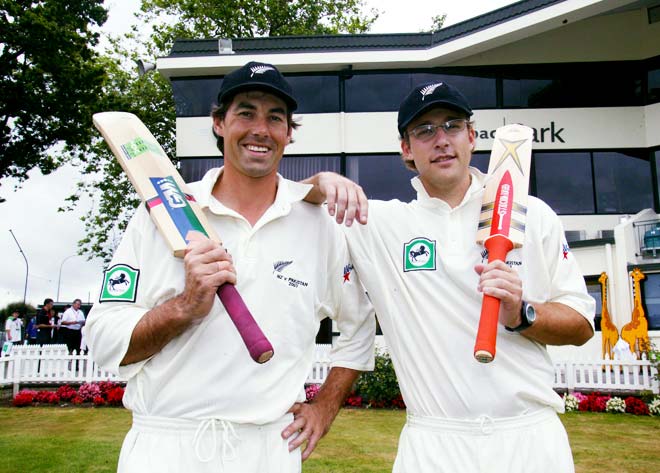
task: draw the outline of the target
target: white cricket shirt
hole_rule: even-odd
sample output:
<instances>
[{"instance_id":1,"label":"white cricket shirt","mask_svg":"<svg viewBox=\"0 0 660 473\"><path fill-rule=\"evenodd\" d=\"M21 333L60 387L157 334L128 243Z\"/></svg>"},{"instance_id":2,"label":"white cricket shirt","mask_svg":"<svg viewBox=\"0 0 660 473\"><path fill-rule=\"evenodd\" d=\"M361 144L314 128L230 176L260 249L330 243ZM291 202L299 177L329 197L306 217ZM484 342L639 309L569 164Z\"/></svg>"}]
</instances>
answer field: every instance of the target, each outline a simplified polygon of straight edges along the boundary
<instances>
[{"instance_id":1,"label":"white cricket shirt","mask_svg":"<svg viewBox=\"0 0 660 473\"><path fill-rule=\"evenodd\" d=\"M70 306L63 314L59 324L61 326L64 328L74 330L80 330L84 324L85 320L84 314L81 310L77 310ZM62 322L76 322L78 323L67 325L61 325Z\"/></svg>"},{"instance_id":2,"label":"white cricket shirt","mask_svg":"<svg viewBox=\"0 0 660 473\"><path fill-rule=\"evenodd\" d=\"M194 194L233 259L237 274L237 288L257 322L274 347L274 357L265 364L258 364L251 359L236 329L218 299L207 317L171 341L157 354L145 361L121 367L120 363L126 352L133 329L145 312L182 292L184 285L183 261L173 256L142 205L129 225L106 274L118 263L139 270L139 274L124 271L105 278L105 284L128 285L128 279L138 281L134 302L107 301L96 303L90 312L84 332L94 359L102 366L129 378L123 404L138 414L167 417L214 418L232 422L263 424L281 418L294 402L306 399L303 387L313 362L316 336L321 320L327 316L334 319L341 333L332 352L333 365L359 370L373 370L373 344L375 329L373 310L352 267L342 232L323 208L302 202L310 187L280 178L275 201L253 228L242 216L212 198L211 191L222 170L214 169L201 180L191 185Z\"/></svg>"},{"instance_id":3,"label":"white cricket shirt","mask_svg":"<svg viewBox=\"0 0 660 473\"><path fill-rule=\"evenodd\" d=\"M553 366L544 346L498 326L497 351L495 360L489 364L478 363L472 356L481 308L482 294L477 291L478 278L473 266L488 260L484 248L475 242L485 176L472 168L472 183L462 203L454 209L439 199L429 197L418 177L411 181L419 195L412 203L371 201L367 226L355 225L345 230L353 262L376 310L398 378L407 409L414 415L472 419L482 415L497 417L514 416L546 406L563 411L562 399L553 391ZM506 261L517 270L523 282L523 299L529 302L560 302L575 309L593 324L595 302L587 293L584 280L565 240L561 222L555 213L539 199L529 197L524 247L509 252Z\"/></svg>"}]
</instances>

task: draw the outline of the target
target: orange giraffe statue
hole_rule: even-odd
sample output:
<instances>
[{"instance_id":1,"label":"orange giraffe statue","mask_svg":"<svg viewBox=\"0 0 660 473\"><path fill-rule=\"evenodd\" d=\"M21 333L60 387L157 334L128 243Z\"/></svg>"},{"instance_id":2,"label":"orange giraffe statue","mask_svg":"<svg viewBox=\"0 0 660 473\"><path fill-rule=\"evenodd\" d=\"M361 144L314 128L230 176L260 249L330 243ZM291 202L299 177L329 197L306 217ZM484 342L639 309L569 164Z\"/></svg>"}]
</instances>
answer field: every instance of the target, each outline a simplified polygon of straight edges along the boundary
<instances>
[{"instance_id":1,"label":"orange giraffe statue","mask_svg":"<svg viewBox=\"0 0 660 473\"><path fill-rule=\"evenodd\" d=\"M606 353L611 361L613 358L613 349L619 338L619 333L617 328L612 321L608 312L607 289L607 285L608 277L606 272L602 272L598 280L601 285L602 302L601 321L602 353L602 359L605 359Z\"/></svg>"},{"instance_id":2,"label":"orange giraffe statue","mask_svg":"<svg viewBox=\"0 0 660 473\"><path fill-rule=\"evenodd\" d=\"M640 282L645 276L639 268L634 268L631 274L633 282L634 304L630 323L624 325L621 331L621 338L628 342L632 353L636 355L638 359L641 359L641 355L648 350L649 346L648 331L648 324L643 309L641 297Z\"/></svg>"}]
</instances>

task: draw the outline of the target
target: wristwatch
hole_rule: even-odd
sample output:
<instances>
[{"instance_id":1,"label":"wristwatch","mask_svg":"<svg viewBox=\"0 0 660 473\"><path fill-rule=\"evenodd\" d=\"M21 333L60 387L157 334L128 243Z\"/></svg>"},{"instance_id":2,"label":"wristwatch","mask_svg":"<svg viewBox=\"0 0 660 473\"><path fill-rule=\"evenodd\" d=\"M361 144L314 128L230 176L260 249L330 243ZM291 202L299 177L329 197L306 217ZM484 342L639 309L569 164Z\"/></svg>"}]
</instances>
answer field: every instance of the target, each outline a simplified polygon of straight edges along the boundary
<instances>
[{"instance_id":1,"label":"wristwatch","mask_svg":"<svg viewBox=\"0 0 660 473\"><path fill-rule=\"evenodd\" d=\"M516 327L512 328L505 326L505 329L510 332L519 332L528 328L533 325L536 319L536 314L535 310L533 306L523 301L521 309L521 323Z\"/></svg>"}]
</instances>

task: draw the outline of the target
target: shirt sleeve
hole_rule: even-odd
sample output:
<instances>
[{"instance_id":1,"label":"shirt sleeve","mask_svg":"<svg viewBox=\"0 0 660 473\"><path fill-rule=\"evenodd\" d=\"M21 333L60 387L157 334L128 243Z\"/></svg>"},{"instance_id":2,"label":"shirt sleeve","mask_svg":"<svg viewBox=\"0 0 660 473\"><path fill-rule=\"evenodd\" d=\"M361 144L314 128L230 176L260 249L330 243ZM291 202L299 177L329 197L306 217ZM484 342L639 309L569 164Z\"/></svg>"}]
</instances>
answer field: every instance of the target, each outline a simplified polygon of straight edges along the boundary
<instances>
[{"instance_id":1,"label":"shirt sleeve","mask_svg":"<svg viewBox=\"0 0 660 473\"><path fill-rule=\"evenodd\" d=\"M104 276L102 286L107 285L110 272L119 265L127 266L136 271L130 283L135 285L135 301L109 300L102 301L105 287L101 287L101 294L89 313L86 324L83 329L86 340L93 358L100 366L125 379L135 376L148 360L145 360L124 366L119 365L126 354L133 330L144 314L151 309L145 289L141 283L139 275L145 262L143 248L145 227L152 224L146 211L141 205L131 220Z\"/></svg>"},{"instance_id":2,"label":"shirt sleeve","mask_svg":"<svg viewBox=\"0 0 660 473\"><path fill-rule=\"evenodd\" d=\"M328 315L335 321L340 335L334 343L330 354L331 366L348 368L361 371L371 371L374 367L374 346L376 329L375 312L369 300L353 266L343 233L333 221L330 232L335 239L335 244L328 277L329 306L331 309Z\"/></svg>"},{"instance_id":3,"label":"shirt sleeve","mask_svg":"<svg viewBox=\"0 0 660 473\"><path fill-rule=\"evenodd\" d=\"M546 224L544 228L544 234L542 243L550 278L550 285L551 289L550 296L547 302L554 302L561 303L574 309L589 321L590 325L594 328L595 301L588 293L585 281L576 259L567 243L562 223L558 216L547 205L543 204L544 212L543 220Z\"/></svg>"}]
</instances>

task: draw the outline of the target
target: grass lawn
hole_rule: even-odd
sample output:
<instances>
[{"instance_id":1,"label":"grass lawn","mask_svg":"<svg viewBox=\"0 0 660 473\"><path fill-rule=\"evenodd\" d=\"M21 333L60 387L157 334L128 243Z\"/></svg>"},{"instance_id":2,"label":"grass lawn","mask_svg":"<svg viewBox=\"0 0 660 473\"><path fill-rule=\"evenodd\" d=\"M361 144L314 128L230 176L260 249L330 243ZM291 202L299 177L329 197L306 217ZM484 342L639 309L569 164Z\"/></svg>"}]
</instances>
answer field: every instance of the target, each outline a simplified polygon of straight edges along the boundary
<instances>
[{"instance_id":1,"label":"grass lawn","mask_svg":"<svg viewBox=\"0 0 660 473\"><path fill-rule=\"evenodd\" d=\"M38 407L22 408L0 407L0 471L15 473L55 473L114 472L122 440L131 423L130 412L120 408L78 408ZM660 419L655 417L589 413L573 413L561 416L571 441L578 473L657 473L660 469ZM401 411L343 409L330 432L321 442L312 456L303 466L304 473L389 473L394 459L400 429L405 421L405 413Z\"/></svg>"}]
</instances>

